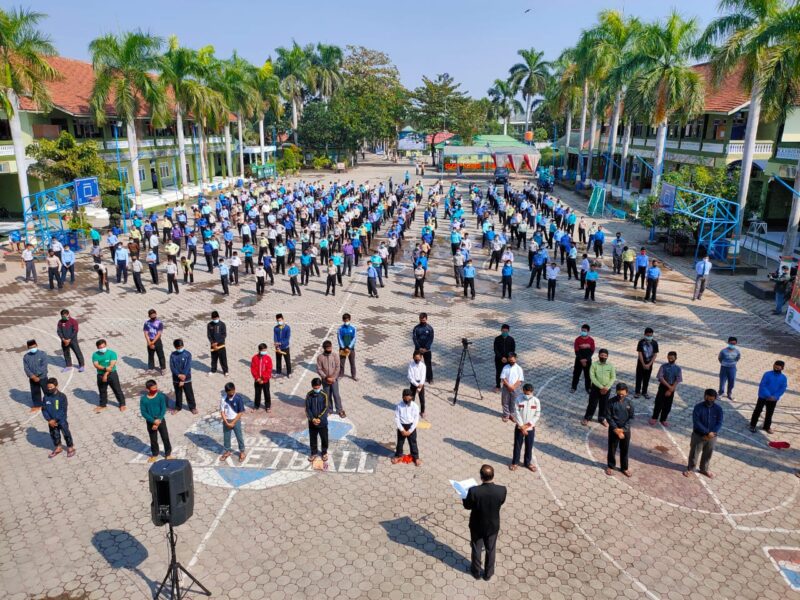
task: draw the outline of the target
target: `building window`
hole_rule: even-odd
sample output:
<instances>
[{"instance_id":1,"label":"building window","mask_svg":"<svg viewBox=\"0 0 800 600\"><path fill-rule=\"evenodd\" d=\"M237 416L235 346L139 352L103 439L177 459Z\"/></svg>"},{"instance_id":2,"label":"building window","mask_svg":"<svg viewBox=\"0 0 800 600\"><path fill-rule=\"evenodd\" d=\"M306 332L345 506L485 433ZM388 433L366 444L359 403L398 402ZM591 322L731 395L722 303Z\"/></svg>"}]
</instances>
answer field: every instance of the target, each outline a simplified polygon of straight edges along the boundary
<instances>
[{"instance_id":1,"label":"building window","mask_svg":"<svg viewBox=\"0 0 800 600\"><path fill-rule=\"evenodd\" d=\"M166 163L161 163L159 166L159 176L162 178L168 178L171 176L171 172L170 165Z\"/></svg>"},{"instance_id":2,"label":"building window","mask_svg":"<svg viewBox=\"0 0 800 600\"><path fill-rule=\"evenodd\" d=\"M726 120L715 119L712 123L712 139L717 140L724 140L726 135Z\"/></svg>"},{"instance_id":3,"label":"building window","mask_svg":"<svg viewBox=\"0 0 800 600\"><path fill-rule=\"evenodd\" d=\"M748 113L741 111L733 115L731 125L731 140L743 140L744 138Z\"/></svg>"},{"instance_id":4,"label":"building window","mask_svg":"<svg viewBox=\"0 0 800 600\"><path fill-rule=\"evenodd\" d=\"M642 134L643 129L643 125L640 123L638 123L634 125L633 130L633 136L636 137L640 137Z\"/></svg>"},{"instance_id":5,"label":"building window","mask_svg":"<svg viewBox=\"0 0 800 600\"><path fill-rule=\"evenodd\" d=\"M140 166L138 170L139 177L139 181L141 182L145 180L145 170L144 168Z\"/></svg>"},{"instance_id":6,"label":"building window","mask_svg":"<svg viewBox=\"0 0 800 600\"><path fill-rule=\"evenodd\" d=\"M75 119L74 125L75 129L75 135L76 139L91 139L102 138L102 128L98 128L96 124L91 119Z\"/></svg>"}]
</instances>

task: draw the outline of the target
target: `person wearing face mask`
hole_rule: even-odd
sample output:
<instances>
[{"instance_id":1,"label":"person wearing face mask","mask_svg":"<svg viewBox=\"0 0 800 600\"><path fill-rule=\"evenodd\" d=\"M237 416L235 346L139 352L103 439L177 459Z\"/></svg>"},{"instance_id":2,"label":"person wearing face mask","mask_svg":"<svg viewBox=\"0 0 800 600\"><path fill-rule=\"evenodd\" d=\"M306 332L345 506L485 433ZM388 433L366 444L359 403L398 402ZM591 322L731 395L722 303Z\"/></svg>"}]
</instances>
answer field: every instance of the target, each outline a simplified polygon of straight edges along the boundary
<instances>
[{"instance_id":1,"label":"person wearing face mask","mask_svg":"<svg viewBox=\"0 0 800 600\"><path fill-rule=\"evenodd\" d=\"M431 349L434 338L434 330L432 326L428 324L428 314L423 312L419 314L419 322L412 331L412 339L414 343L414 351L422 354L426 369L426 383L433 384L432 358Z\"/></svg>"},{"instance_id":2,"label":"person wearing face mask","mask_svg":"<svg viewBox=\"0 0 800 600\"><path fill-rule=\"evenodd\" d=\"M122 281L127 285L128 277L128 270L129 250L120 243L117 243L114 253L114 260L116 267L116 283L118 284Z\"/></svg>"},{"instance_id":3,"label":"person wearing face mask","mask_svg":"<svg viewBox=\"0 0 800 600\"><path fill-rule=\"evenodd\" d=\"M595 340L589 335L591 327L587 324L582 324L579 336L575 338L573 345L575 356L571 387L571 392L574 393L580 380L581 374L583 375L586 394L591 392L590 370L592 363L592 359L595 349Z\"/></svg>"},{"instance_id":4,"label":"person wearing face mask","mask_svg":"<svg viewBox=\"0 0 800 600\"><path fill-rule=\"evenodd\" d=\"M410 452L413 461L416 466L421 466L422 462L419 457L419 453L417 441L417 427L420 417L419 407L413 401L413 392L408 389L402 391L402 398L401 402L397 404L395 411L395 424L397 435L395 454L391 461L392 464L397 464L402 460L404 447L406 438L409 442Z\"/></svg>"},{"instance_id":5,"label":"person wearing face mask","mask_svg":"<svg viewBox=\"0 0 800 600\"><path fill-rule=\"evenodd\" d=\"M727 393L726 395L729 400L733 400L732 396L732 392L735 385L737 365L741 357L741 353L737 347L738 341L736 337L730 336L728 340L727 346L720 351L718 355L718 362L720 363L719 380L719 390L718 395L721 396L725 393L727 383Z\"/></svg>"},{"instance_id":6,"label":"person wearing face mask","mask_svg":"<svg viewBox=\"0 0 800 600\"><path fill-rule=\"evenodd\" d=\"M231 432L233 432L237 440L238 448L239 452L238 457L240 463L244 461L246 454L244 437L242 431L242 424L241 419L245 410L243 398L236 391L235 385L231 382L227 382L220 397L220 413L223 429L223 445L224 451L218 460L225 461L232 455L231 438Z\"/></svg>"},{"instance_id":7,"label":"person wearing face mask","mask_svg":"<svg viewBox=\"0 0 800 600\"><path fill-rule=\"evenodd\" d=\"M712 264L708 255L707 255L695 264L696 276L692 300L700 300L707 286L708 278L712 268Z\"/></svg>"},{"instance_id":8,"label":"person wearing face mask","mask_svg":"<svg viewBox=\"0 0 800 600\"><path fill-rule=\"evenodd\" d=\"M633 287L636 288L639 281L641 278L641 289L645 289L645 284L647 277L648 266L649 260L645 248L641 248L640 254L636 255L634 263L636 269L635 276L633 280Z\"/></svg>"},{"instance_id":9,"label":"person wearing face mask","mask_svg":"<svg viewBox=\"0 0 800 600\"><path fill-rule=\"evenodd\" d=\"M61 343L66 365L62 372L65 372L73 368L71 353L73 351L79 364L78 372L84 372L84 357L78 343L79 323L72 317L67 309L63 309L60 313L60 318L57 324L57 334Z\"/></svg>"},{"instance_id":10,"label":"person wearing face mask","mask_svg":"<svg viewBox=\"0 0 800 600\"><path fill-rule=\"evenodd\" d=\"M617 232L615 238L612 242L612 250L613 272L616 274L622 274L623 253L626 248L626 243L620 232Z\"/></svg>"},{"instance_id":11,"label":"person wearing face mask","mask_svg":"<svg viewBox=\"0 0 800 600\"><path fill-rule=\"evenodd\" d=\"M31 413L39 412L42 408L42 397L46 390L46 384L48 376L48 358L45 352L39 350L36 340L32 339L27 341L27 351L23 358L23 367L25 374L29 380L32 403Z\"/></svg>"},{"instance_id":12,"label":"person wearing face mask","mask_svg":"<svg viewBox=\"0 0 800 600\"><path fill-rule=\"evenodd\" d=\"M628 461L628 456L631 437L631 430L630 425L635 415L633 404L627 396L628 389L625 383L619 383L615 386L616 396L610 399L607 407L606 416L609 428L607 464L606 475L612 475L616 465L616 452L619 447L620 459L620 469L626 477L631 477Z\"/></svg>"},{"instance_id":13,"label":"person wearing face mask","mask_svg":"<svg viewBox=\"0 0 800 600\"><path fill-rule=\"evenodd\" d=\"M184 342L180 339L175 339L173 345L175 349L170 356L169 363L174 391L175 397L175 408L173 412L178 412L182 410L183 397L185 393L188 407L192 414L197 414L196 402L193 391L191 369L192 354L184 348Z\"/></svg>"},{"instance_id":14,"label":"person wearing face mask","mask_svg":"<svg viewBox=\"0 0 800 600\"><path fill-rule=\"evenodd\" d=\"M152 463L157 462L160 452L158 439L160 435L164 448L165 459L171 459L172 450L165 418L167 407L167 398L165 394L159 391L156 381L151 379L145 382L146 391L140 397L140 414L145 419L150 443L151 455L147 462Z\"/></svg>"},{"instance_id":15,"label":"person wearing face mask","mask_svg":"<svg viewBox=\"0 0 800 600\"><path fill-rule=\"evenodd\" d=\"M318 374L322 381L322 388L324 393L332 404L329 408L332 412L336 412L341 418L345 418L346 414L343 408L339 391L338 378L344 375L344 356L342 360L332 352L332 343L327 339L323 344L323 351L317 358L316 366Z\"/></svg>"},{"instance_id":16,"label":"person wearing face mask","mask_svg":"<svg viewBox=\"0 0 800 600\"><path fill-rule=\"evenodd\" d=\"M340 364L340 372L339 377L343 377L346 363L349 361L351 377L354 381L358 381L356 374L356 361L355 348L357 336L357 332L355 326L351 322L351 316L348 312L342 315L343 324L339 327L337 334L337 339L339 348Z\"/></svg>"},{"instance_id":17,"label":"person wearing face mask","mask_svg":"<svg viewBox=\"0 0 800 600\"><path fill-rule=\"evenodd\" d=\"M509 300L511 299L513 270L512 262L510 260L506 260L503 265L501 272L502 294L502 298L505 298L507 292Z\"/></svg>"},{"instance_id":18,"label":"person wearing face mask","mask_svg":"<svg viewBox=\"0 0 800 600\"><path fill-rule=\"evenodd\" d=\"M649 383L652 373L653 366L659 352L659 347L658 342L654 340L654 332L652 328L647 327L644 332L644 337L637 343L637 356L638 356L636 368L635 391L634 397L639 398L642 394L645 399L649 399L648 390Z\"/></svg>"},{"instance_id":19,"label":"person wearing face mask","mask_svg":"<svg viewBox=\"0 0 800 600\"><path fill-rule=\"evenodd\" d=\"M773 414L778 402L786 391L788 383L787 377L782 373L785 366L784 361L779 360L774 362L773 369L764 373L759 384L757 404L752 414L750 422L750 431L755 432L762 410L766 407L766 413L763 428L766 433L771 434L775 431L771 428Z\"/></svg>"},{"instance_id":20,"label":"person wearing face mask","mask_svg":"<svg viewBox=\"0 0 800 600\"><path fill-rule=\"evenodd\" d=\"M267 413L271 412L271 405L270 382L273 364L265 343L258 344L258 352L251 357L250 368L251 374L254 380L254 407L253 411L257 411L260 407L262 393L264 397L265 409Z\"/></svg>"},{"instance_id":21,"label":"person wearing face mask","mask_svg":"<svg viewBox=\"0 0 800 600\"><path fill-rule=\"evenodd\" d=\"M476 271L471 260L468 260L463 268L463 295L466 299L469 290L471 294L471 298L475 300L475 277Z\"/></svg>"},{"instance_id":22,"label":"person wearing face mask","mask_svg":"<svg viewBox=\"0 0 800 600\"><path fill-rule=\"evenodd\" d=\"M72 436L68 424L67 415L68 401L66 395L58 390L58 382L56 378L48 378L43 403L42 414L48 424L50 435L55 449L49 454L49 458L53 458L63 451L61 440L62 433L67 446L67 458L73 457L76 453Z\"/></svg>"},{"instance_id":23,"label":"person wearing face mask","mask_svg":"<svg viewBox=\"0 0 800 600\"><path fill-rule=\"evenodd\" d=\"M310 446L310 451L309 462L313 462L318 455L318 443L321 442L321 457L323 461L327 461L328 457L328 397L322 390L322 381L319 377L312 379L311 384L312 388L307 394L305 400L305 410L308 423Z\"/></svg>"},{"instance_id":24,"label":"person wearing face mask","mask_svg":"<svg viewBox=\"0 0 800 600\"><path fill-rule=\"evenodd\" d=\"M275 353L276 373L280 374L282 370L282 363L284 359L286 363L286 374L287 378L291 378L291 357L290 353L291 329L289 325L285 323L284 316L280 313L276 315L276 324L273 330L273 340L275 347Z\"/></svg>"},{"instance_id":25,"label":"person wearing face mask","mask_svg":"<svg viewBox=\"0 0 800 600\"><path fill-rule=\"evenodd\" d=\"M420 405L420 417L425 418L425 390L424 388L426 376L426 367L421 352L415 351L408 366L407 373L407 377L409 381L412 401L418 393Z\"/></svg>"},{"instance_id":26,"label":"person wearing face mask","mask_svg":"<svg viewBox=\"0 0 800 600\"><path fill-rule=\"evenodd\" d=\"M101 412L107 408L108 394L108 389L110 386L118 403L120 411L126 411L126 404L124 395L120 384L116 366L118 361L117 353L107 347L107 343L105 339L99 339L96 343L97 350L92 354L92 363L97 371L97 383L99 395L99 406L95 408L95 412Z\"/></svg>"},{"instance_id":27,"label":"person wearing face mask","mask_svg":"<svg viewBox=\"0 0 800 600\"><path fill-rule=\"evenodd\" d=\"M516 425L514 432L514 441L512 461L508 468L513 471L518 468L523 442L525 447L523 465L532 472L537 471L536 466L532 464L532 450L535 437L535 428L540 416L540 401L534 394L533 384L525 383L522 388L522 394L515 403L515 410L513 418Z\"/></svg>"},{"instance_id":28,"label":"person wearing face mask","mask_svg":"<svg viewBox=\"0 0 800 600\"><path fill-rule=\"evenodd\" d=\"M501 331L500 335L496 336L493 343L495 370L495 391L500 392L500 379L501 373L504 367L508 362L508 354L516 351L516 346L514 338L510 336L510 326L504 323L501 327Z\"/></svg>"},{"instance_id":29,"label":"person wearing face mask","mask_svg":"<svg viewBox=\"0 0 800 600\"><path fill-rule=\"evenodd\" d=\"M552 262L546 269L547 291L547 297L548 301L554 301L555 297L557 278L560 272L560 269L555 262Z\"/></svg>"},{"instance_id":30,"label":"person wearing face mask","mask_svg":"<svg viewBox=\"0 0 800 600\"><path fill-rule=\"evenodd\" d=\"M220 320L218 311L211 312L211 320L207 325L207 338L210 344L211 364L210 376L216 373L218 365L220 366L223 376L228 376L227 354L225 345L227 335L226 324Z\"/></svg>"},{"instance_id":31,"label":"person wearing face mask","mask_svg":"<svg viewBox=\"0 0 800 600\"><path fill-rule=\"evenodd\" d=\"M159 367L159 374L162 375L165 368L165 355L163 349L162 335L163 333L163 322L157 316L157 312L153 309L148 310L148 320L144 322L143 333L147 345L148 361L148 370L151 371L155 370L155 356L158 355Z\"/></svg>"},{"instance_id":32,"label":"person wearing face mask","mask_svg":"<svg viewBox=\"0 0 800 600\"><path fill-rule=\"evenodd\" d=\"M654 425L659 421L664 428L668 426L668 416L671 410L677 387L679 383L682 383L682 369L676 364L677 356L677 352L671 351L667 354L668 362L661 365L657 373L657 379L659 385L655 399L653 412L650 421L650 425Z\"/></svg>"},{"instance_id":33,"label":"person wearing face mask","mask_svg":"<svg viewBox=\"0 0 800 600\"><path fill-rule=\"evenodd\" d=\"M598 361L592 363L589 371L591 384L587 408L582 423L585 427L593 417L599 403L598 421L605 427L608 426L606 419L606 410L610 389L616 379L616 371L614 366L608 362L608 357L609 353L607 349L601 348L598 352Z\"/></svg>"},{"instance_id":34,"label":"person wearing face mask","mask_svg":"<svg viewBox=\"0 0 800 600\"><path fill-rule=\"evenodd\" d=\"M524 382L524 373L521 367L517 363L517 357L515 352L509 352L507 359L507 363L504 367L501 373L501 393L502 421L505 422L513 419L514 412L515 408L514 404L521 391L522 386Z\"/></svg>"},{"instance_id":35,"label":"person wearing face mask","mask_svg":"<svg viewBox=\"0 0 800 600\"><path fill-rule=\"evenodd\" d=\"M710 462L714 450L717 437L723 423L723 409L716 401L718 394L714 389L706 389L704 393L704 401L695 405L692 417L693 424L687 468L682 475L689 477L697 463L697 453L701 454L700 459L699 472L709 478L713 478L714 474L709 470Z\"/></svg>"}]
</instances>

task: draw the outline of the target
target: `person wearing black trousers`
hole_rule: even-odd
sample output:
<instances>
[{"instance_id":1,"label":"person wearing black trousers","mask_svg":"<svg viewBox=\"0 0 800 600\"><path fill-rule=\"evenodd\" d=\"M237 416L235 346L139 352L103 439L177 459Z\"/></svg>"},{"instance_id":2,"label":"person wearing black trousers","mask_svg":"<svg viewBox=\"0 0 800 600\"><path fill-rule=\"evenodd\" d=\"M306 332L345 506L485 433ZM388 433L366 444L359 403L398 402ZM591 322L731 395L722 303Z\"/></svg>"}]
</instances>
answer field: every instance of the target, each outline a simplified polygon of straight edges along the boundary
<instances>
[{"instance_id":1,"label":"person wearing black trousers","mask_svg":"<svg viewBox=\"0 0 800 600\"><path fill-rule=\"evenodd\" d=\"M162 335L163 331L163 322L157 316L157 312L153 309L148 310L148 320L144 322L143 331L144 338L147 344L148 362L148 370L155 370L155 356L157 355L159 363L159 370L162 375L166 365L165 355L163 349Z\"/></svg>"},{"instance_id":2,"label":"person wearing black trousers","mask_svg":"<svg viewBox=\"0 0 800 600\"><path fill-rule=\"evenodd\" d=\"M462 501L464 507L471 512L469 522L471 553L471 564L470 571L475 580L480 577L481 555L485 548L485 557L483 579L488 581L494 576L496 545L500 523L500 509L507 497L507 489L503 486L493 484L494 469L491 465L483 464L480 470L481 485L471 487Z\"/></svg>"},{"instance_id":3,"label":"person wearing black trousers","mask_svg":"<svg viewBox=\"0 0 800 600\"><path fill-rule=\"evenodd\" d=\"M226 353L225 342L227 334L225 323L220 320L218 311L211 312L211 320L207 325L207 338L210 344L211 362L211 368L209 376L217 372L217 365L221 367L223 375L227 376L228 372L227 355Z\"/></svg>"},{"instance_id":4,"label":"person wearing black trousers","mask_svg":"<svg viewBox=\"0 0 800 600\"><path fill-rule=\"evenodd\" d=\"M606 475L612 475L616 465L616 452L619 447L620 459L620 469L626 477L631 477L628 461L628 456L631 437L630 424L635 415L633 404L627 397L628 390L626 384L619 382L616 386L616 396L610 399L607 407L606 418L608 425L608 450Z\"/></svg>"},{"instance_id":5,"label":"person wearing black trousers","mask_svg":"<svg viewBox=\"0 0 800 600\"><path fill-rule=\"evenodd\" d=\"M639 398L640 394L649 400L648 390L649 382L652 374L653 366L659 351L659 346L657 341L655 341L653 336L654 332L652 328L647 327L644 332L644 337L637 343L637 363L636 368L635 391L634 397Z\"/></svg>"},{"instance_id":6,"label":"person wearing black trousers","mask_svg":"<svg viewBox=\"0 0 800 600\"><path fill-rule=\"evenodd\" d=\"M192 355L189 351L184 349L184 345L182 339L176 339L173 343L175 350L171 353L169 363L174 391L175 397L175 406L174 413L182 410L183 398L185 394L188 407L192 414L197 414L195 397L193 392L191 368Z\"/></svg>"},{"instance_id":7,"label":"person wearing black trousers","mask_svg":"<svg viewBox=\"0 0 800 600\"><path fill-rule=\"evenodd\" d=\"M57 333L61 342L66 365L63 371L71 369L73 365L72 360L71 353L73 351L78 362L79 372L83 372L85 363L83 355L78 343L78 335L79 327L78 323L75 319L70 317L70 313L67 309L63 309L60 313L60 319L57 325Z\"/></svg>"},{"instance_id":8,"label":"person wearing black trousers","mask_svg":"<svg viewBox=\"0 0 800 600\"><path fill-rule=\"evenodd\" d=\"M503 368L508 362L508 354L516 351L516 346L514 338L509 335L510 327L507 323L501 326L501 334L495 337L493 345L495 370L495 391L500 392L500 375Z\"/></svg>"},{"instance_id":9,"label":"person wearing black trousers","mask_svg":"<svg viewBox=\"0 0 800 600\"><path fill-rule=\"evenodd\" d=\"M592 357L595 350L595 340L589 335L590 327L588 324L582 324L580 334L575 340L573 345L575 356L571 386L571 392L574 393L580 380L581 374L583 374L584 380L584 385L586 393L590 393L591 389L590 370L592 362Z\"/></svg>"},{"instance_id":10,"label":"person wearing black trousers","mask_svg":"<svg viewBox=\"0 0 800 600\"><path fill-rule=\"evenodd\" d=\"M426 366L426 383L432 384L433 382L431 347L434 340L434 328L427 323L427 313L419 313L419 324L415 326L412 332L412 338L415 347L413 352L421 352Z\"/></svg>"}]
</instances>

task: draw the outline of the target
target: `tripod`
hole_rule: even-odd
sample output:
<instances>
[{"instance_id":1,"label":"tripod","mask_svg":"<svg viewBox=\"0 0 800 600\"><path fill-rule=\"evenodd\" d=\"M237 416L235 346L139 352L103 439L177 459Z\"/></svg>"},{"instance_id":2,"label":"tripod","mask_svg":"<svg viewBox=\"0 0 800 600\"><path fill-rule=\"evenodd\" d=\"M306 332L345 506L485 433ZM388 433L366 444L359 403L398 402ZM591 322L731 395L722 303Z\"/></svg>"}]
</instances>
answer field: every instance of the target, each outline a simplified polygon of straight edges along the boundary
<instances>
[{"instance_id":1,"label":"tripod","mask_svg":"<svg viewBox=\"0 0 800 600\"><path fill-rule=\"evenodd\" d=\"M189 588L181 589L180 572L184 574L195 584L201 588L203 594L210 597L212 593L206 588L190 573L178 562L176 554L176 544L177 538L173 528L172 523L168 523L169 528L168 533L168 539L170 547L170 564L167 573L158 589L154 595L154 599L159 598L169 579L170 600L180 600L189 592Z\"/></svg>"},{"instance_id":2,"label":"tripod","mask_svg":"<svg viewBox=\"0 0 800 600\"><path fill-rule=\"evenodd\" d=\"M483 400L482 394L478 383L478 379L469 350L470 343L463 337L462 342L463 347L459 363L458 370L454 388L453 405L456 405L460 383L463 373L465 363L468 359L474 378L475 376L476 385L481 401Z\"/></svg>"}]
</instances>

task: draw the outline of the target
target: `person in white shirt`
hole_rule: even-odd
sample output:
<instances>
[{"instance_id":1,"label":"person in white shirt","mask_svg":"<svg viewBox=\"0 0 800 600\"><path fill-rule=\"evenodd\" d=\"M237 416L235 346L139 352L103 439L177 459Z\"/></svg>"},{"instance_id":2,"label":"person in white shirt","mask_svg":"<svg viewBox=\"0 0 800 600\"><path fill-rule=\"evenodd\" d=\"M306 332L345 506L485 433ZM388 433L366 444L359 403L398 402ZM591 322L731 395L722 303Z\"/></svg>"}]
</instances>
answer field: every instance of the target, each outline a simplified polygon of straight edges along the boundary
<instances>
[{"instance_id":1,"label":"person in white shirt","mask_svg":"<svg viewBox=\"0 0 800 600\"><path fill-rule=\"evenodd\" d=\"M166 268L168 287L168 294L170 294L174 291L175 294L179 294L177 275L178 271L178 266L174 257L169 257L166 264Z\"/></svg>"},{"instance_id":2,"label":"person in white shirt","mask_svg":"<svg viewBox=\"0 0 800 600\"><path fill-rule=\"evenodd\" d=\"M159 263L158 249L160 240L154 228L154 233L150 237L149 242L150 248L155 255L155 264L158 265Z\"/></svg>"},{"instance_id":3,"label":"person in white shirt","mask_svg":"<svg viewBox=\"0 0 800 600\"><path fill-rule=\"evenodd\" d=\"M692 301L693 300L700 300L705 290L710 272L711 272L712 264L709 257L705 256L704 258L697 262L695 266L696 273L696 277Z\"/></svg>"},{"instance_id":4,"label":"person in white shirt","mask_svg":"<svg viewBox=\"0 0 800 600\"><path fill-rule=\"evenodd\" d=\"M549 266L546 269L547 291L548 289L547 296L548 301L553 301L555 297L556 286L557 278L560 272L560 269L555 262L551 262Z\"/></svg>"},{"instance_id":5,"label":"person in white shirt","mask_svg":"<svg viewBox=\"0 0 800 600\"><path fill-rule=\"evenodd\" d=\"M524 374L522 369L517 363L517 354L511 351L507 356L507 363L501 372L501 401L503 414L502 419L505 422L513 419L515 408L514 404L524 382Z\"/></svg>"},{"instance_id":6,"label":"person in white shirt","mask_svg":"<svg viewBox=\"0 0 800 600\"><path fill-rule=\"evenodd\" d=\"M28 282L31 278L35 284L37 282L37 277L34 253L33 252L33 245L28 244L21 254L22 265L25 267L25 281Z\"/></svg>"},{"instance_id":7,"label":"person in white shirt","mask_svg":"<svg viewBox=\"0 0 800 600\"><path fill-rule=\"evenodd\" d=\"M411 390L405 389L403 393L402 401L396 406L395 415L395 423L397 434L397 438L395 454L391 461L392 464L396 464L402 461L404 444L407 438L409 442L411 456L413 461L416 466L421 466L422 462L419 457L416 432L420 416L419 408L412 400L413 395Z\"/></svg>"},{"instance_id":8,"label":"person in white shirt","mask_svg":"<svg viewBox=\"0 0 800 600\"><path fill-rule=\"evenodd\" d=\"M146 290L143 284L141 276L143 269L143 265L138 256L139 255L133 256L132 267L132 273L133 279L137 293L146 293Z\"/></svg>"},{"instance_id":9,"label":"person in white shirt","mask_svg":"<svg viewBox=\"0 0 800 600\"><path fill-rule=\"evenodd\" d=\"M521 449L524 441L525 451L523 463L526 468L533 472L537 471L536 466L532 464L532 451L535 435L535 428L540 416L540 400L533 395L533 384L525 383L522 388L522 395L518 398L513 418L516 425L514 436L514 444L512 461L508 468L512 471L516 470L520 462Z\"/></svg>"},{"instance_id":10,"label":"person in white shirt","mask_svg":"<svg viewBox=\"0 0 800 600\"><path fill-rule=\"evenodd\" d=\"M422 353L418 351L414 352L412 361L408 365L407 375L413 400L416 395L419 394L420 409L421 417L425 418L425 402L424 387L426 379L426 366L423 360Z\"/></svg>"}]
</instances>

